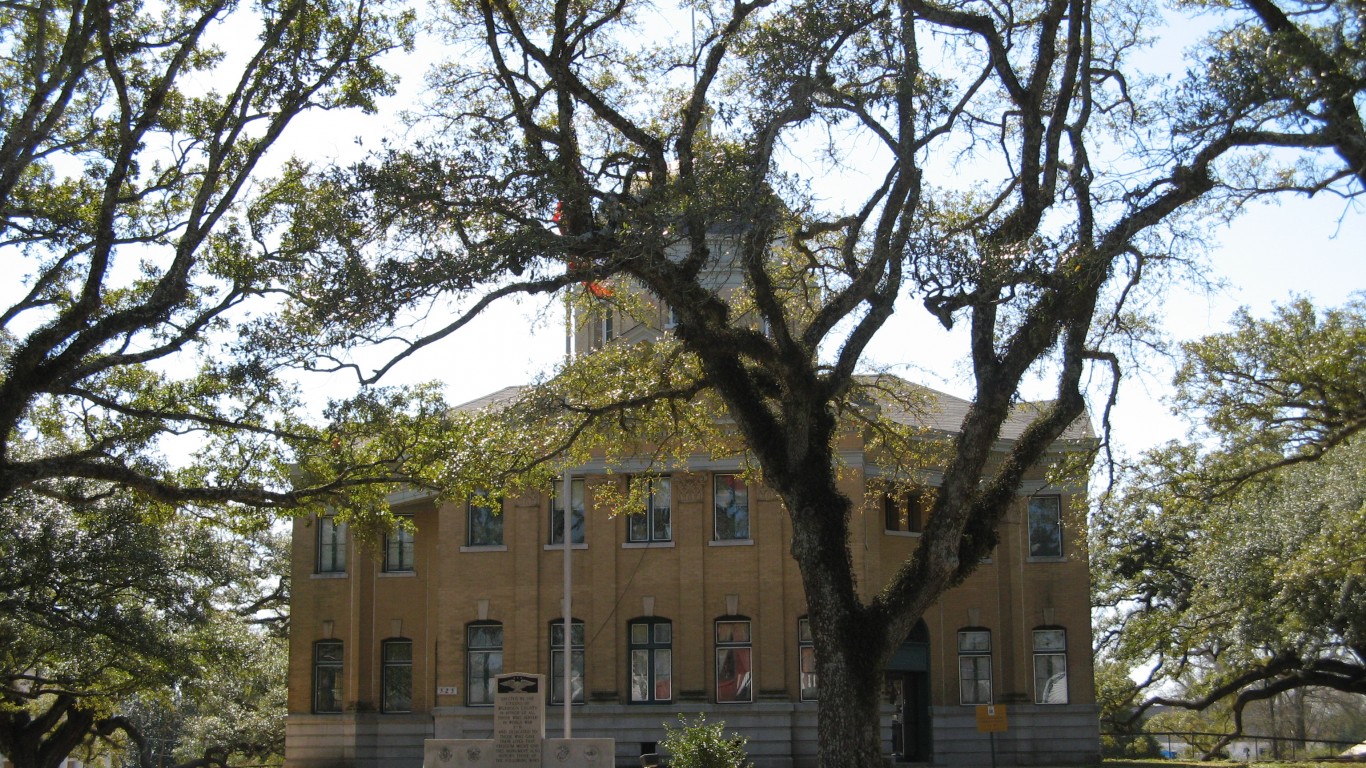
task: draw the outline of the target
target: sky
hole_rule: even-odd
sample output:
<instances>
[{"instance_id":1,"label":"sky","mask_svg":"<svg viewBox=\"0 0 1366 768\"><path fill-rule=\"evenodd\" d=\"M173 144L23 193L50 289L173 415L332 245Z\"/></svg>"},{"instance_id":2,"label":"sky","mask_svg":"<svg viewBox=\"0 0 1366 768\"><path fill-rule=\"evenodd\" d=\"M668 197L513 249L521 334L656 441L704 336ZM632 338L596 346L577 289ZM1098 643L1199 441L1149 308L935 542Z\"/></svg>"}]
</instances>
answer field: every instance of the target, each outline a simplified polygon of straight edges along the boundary
<instances>
[{"instance_id":1,"label":"sky","mask_svg":"<svg viewBox=\"0 0 1366 768\"><path fill-rule=\"evenodd\" d=\"M1255 315L1268 315L1274 306L1304 295L1321 307L1342 305L1353 292L1366 291L1366 208L1322 194L1315 198L1298 197L1248 205L1230 227L1211 222L1208 278L1221 285L1209 291L1191 284L1176 285L1161 301L1157 318L1172 341L1188 340L1223 330L1234 310L1245 306ZM440 380L451 403L461 403L508 385L524 383L552 368L564 355L563 312L554 301L501 305L428 352L417 355L391 372L388 383ZM961 361L963 338L942 331L917 302L903 298L897 312L870 349L869 361L919 382L959 396L970 396L972 385ZM1166 402L1172 371L1168 361L1154 355L1125 371L1118 403L1112 416L1115 444L1129 454L1183 435L1188 425L1173 413ZM421 87L420 66L409 63L400 93L374 118L310 115L291 129L311 158L352 157L378 145L378 138L393 129L392 109ZM1168 26L1148 56L1178 73L1183 66L1180 51L1194 39L1199 26ZM1100 397L1109 380L1094 385L1093 416L1099 418ZM1050 392L1035 385L1022 392L1026 398L1047 398ZM655 24L668 27L670 19L662 16Z\"/></svg>"}]
</instances>

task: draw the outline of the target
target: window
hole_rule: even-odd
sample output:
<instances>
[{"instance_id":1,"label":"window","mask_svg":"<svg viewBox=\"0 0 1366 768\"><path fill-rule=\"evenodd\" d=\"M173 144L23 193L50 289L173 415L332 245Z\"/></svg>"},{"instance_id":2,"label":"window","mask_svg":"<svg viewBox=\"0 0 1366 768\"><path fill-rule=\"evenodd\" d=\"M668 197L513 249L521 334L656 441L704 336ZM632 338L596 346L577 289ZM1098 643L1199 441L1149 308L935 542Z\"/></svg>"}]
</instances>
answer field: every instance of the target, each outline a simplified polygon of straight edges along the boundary
<instances>
[{"instance_id":1,"label":"window","mask_svg":"<svg viewBox=\"0 0 1366 768\"><path fill-rule=\"evenodd\" d=\"M929 499L928 495L923 489L911 486L897 486L883 493L883 503L885 531L916 533L922 532Z\"/></svg>"},{"instance_id":2,"label":"window","mask_svg":"<svg viewBox=\"0 0 1366 768\"><path fill-rule=\"evenodd\" d=\"M489 498L487 494L479 493L471 498L468 505L468 530L467 541L469 546L495 546L503 544L503 520L498 502Z\"/></svg>"},{"instance_id":3,"label":"window","mask_svg":"<svg viewBox=\"0 0 1366 768\"><path fill-rule=\"evenodd\" d=\"M798 649L800 698L804 701L817 701L818 695L814 640L811 631L808 618L800 618L798 628Z\"/></svg>"},{"instance_id":4,"label":"window","mask_svg":"<svg viewBox=\"0 0 1366 768\"><path fill-rule=\"evenodd\" d=\"M410 572L414 570L414 543L411 516L399 517L400 526L387 533L385 539L385 553L383 567L384 572Z\"/></svg>"},{"instance_id":5,"label":"window","mask_svg":"<svg viewBox=\"0 0 1366 768\"><path fill-rule=\"evenodd\" d=\"M386 713L404 713L412 711L412 641L404 639L386 640L382 645L382 711Z\"/></svg>"},{"instance_id":6,"label":"window","mask_svg":"<svg viewBox=\"0 0 1366 768\"><path fill-rule=\"evenodd\" d=\"M958 631L958 640L960 679L960 703L965 705L990 704L992 675L991 662L991 636L989 630L972 629Z\"/></svg>"},{"instance_id":7,"label":"window","mask_svg":"<svg viewBox=\"0 0 1366 768\"><path fill-rule=\"evenodd\" d=\"M642 619L630 623L628 629L630 674L630 702L635 703L666 703L672 700L671 671L672 662L671 651L672 640L671 621L660 619Z\"/></svg>"},{"instance_id":8,"label":"window","mask_svg":"<svg viewBox=\"0 0 1366 768\"><path fill-rule=\"evenodd\" d=\"M314 689L313 712L318 713L342 713L343 691L343 646L341 642L328 640L314 643Z\"/></svg>"},{"instance_id":9,"label":"window","mask_svg":"<svg viewBox=\"0 0 1366 768\"><path fill-rule=\"evenodd\" d=\"M573 544L584 544L584 526L585 508L583 479L571 479L571 539ZM563 488L563 480L553 483L551 496L549 530L549 544L558 545L563 543L563 505L559 497Z\"/></svg>"},{"instance_id":10,"label":"window","mask_svg":"<svg viewBox=\"0 0 1366 768\"><path fill-rule=\"evenodd\" d=\"M714 495L715 503L714 526L714 540L749 540L750 534L747 485L740 476L728 474L719 474L714 476Z\"/></svg>"},{"instance_id":11,"label":"window","mask_svg":"<svg viewBox=\"0 0 1366 768\"><path fill-rule=\"evenodd\" d=\"M1035 704L1068 704L1066 644L1065 630L1057 628L1042 628L1033 630Z\"/></svg>"},{"instance_id":12,"label":"window","mask_svg":"<svg viewBox=\"0 0 1366 768\"><path fill-rule=\"evenodd\" d=\"M564 642L563 621L552 623L550 628L551 650L551 664L549 676L551 683L551 703L564 703ZM584 626L581 621L573 620L571 624L571 685L574 703L582 703L584 699Z\"/></svg>"},{"instance_id":13,"label":"window","mask_svg":"<svg viewBox=\"0 0 1366 768\"><path fill-rule=\"evenodd\" d=\"M318 546L317 573L343 573L346 569L346 538L347 528L346 523L340 522L332 515L324 515L318 519Z\"/></svg>"},{"instance_id":14,"label":"window","mask_svg":"<svg viewBox=\"0 0 1366 768\"><path fill-rule=\"evenodd\" d=\"M750 622L746 619L738 618L718 620L715 625L717 670L716 679L718 703L747 702L752 701L752 652L750 630Z\"/></svg>"},{"instance_id":15,"label":"window","mask_svg":"<svg viewBox=\"0 0 1366 768\"><path fill-rule=\"evenodd\" d=\"M467 626L467 704L471 706L493 706L496 687L495 677L503 673L503 628L499 622L479 622Z\"/></svg>"},{"instance_id":16,"label":"window","mask_svg":"<svg viewBox=\"0 0 1366 768\"><path fill-rule=\"evenodd\" d=\"M1062 558L1062 534L1060 512L1060 496L1035 496L1028 499L1029 556L1037 558Z\"/></svg>"},{"instance_id":17,"label":"window","mask_svg":"<svg viewBox=\"0 0 1366 768\"><path fill-rule=\"evenodd\" d=\"M647 491L646 510L642 513L628 515L628 537L630 542L658 542L671 540L670 506L671 492L671 481L669 476L651 478Z\"/></svg>"},{"instance_id":18,"label":"window","mask_svg":"<svg viewBox=\"0 0 1366 768\"><path fill-rule=\"evenodd\" d=\"M614 313L612 309L604 307L599 320L599 347L609 342L615 337L614 330Z\"/></svg>"}]
</instances>

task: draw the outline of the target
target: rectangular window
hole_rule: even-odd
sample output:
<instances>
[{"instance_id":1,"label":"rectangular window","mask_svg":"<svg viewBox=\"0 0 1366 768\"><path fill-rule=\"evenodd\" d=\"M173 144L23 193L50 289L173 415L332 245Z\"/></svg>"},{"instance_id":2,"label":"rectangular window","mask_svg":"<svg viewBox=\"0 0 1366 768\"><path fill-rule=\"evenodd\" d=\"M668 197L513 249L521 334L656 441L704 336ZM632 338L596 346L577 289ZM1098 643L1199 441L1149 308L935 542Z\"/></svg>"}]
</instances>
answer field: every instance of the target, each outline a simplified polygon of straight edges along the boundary
<instances>
[{"instance_id":1,"label":"rectangular window","mask_svg":"<svg viewBox=\"0 0 1366 768\"><path fill-rule=\"evenodd\" d=\"M412 642L408 640L389 640L382 643L382 711L386 713L405 713L412 711Z\"/></svg>"},{"instance_id":2,"label":"rectangular window","mask_svg":"<svg viewBox=\"0 0 1366 768\"><path fill-rule=\"evenodd\" d=\"M317 555L317 573L342 573L346 571L346 540L347 528L346 523L340 522L332 515L324 515L318 519Z\"/></svg>"},{"instance_id":3,"label":"rectangular window","mask_svg":"<svg viewBox=\"0 0 1366 768\"><path fill-rule=\"evenodd\" d=\"M583 479L571 479L571 539L574 544L584 544L584 521L585 517L584 484ZM563 480L553 483L551 496L549 529L549 543L555 545L563 543L563 505L560 499L563 487Z\"/></svg>"},{"instance_id":4,"label":"rectangular window","mask_svg":"<svg viewBox=\"0 0 1366 768\"><path fill-rule=\"evenodd\" d=\"M551 683L551 703L564 703L564 642L563 621L552 624L550 629L551 645L551 665L549 676ZM571 683L573 694L573 703L584 703L584 624L576 620L571 623Z\"/></svg>"},{"instance_id":5,"label":"rectangular window","mask_svg":"<svg viewBox=\"0 0 1366 768\"><path fill-rule=\"evenodd\" d=\"M814 640L811 631L808 618L801 618L799 622L798 642L799 676L800 698L804 701L818 701L818 694Z\"/></svg>"},{"instance_id":6,"label":"rectangular window","mask_svg":"<svg viewBox=\"0 0 1366 768\"><path fill-rule=\"evenodd\" d=\"M1035 694L1035 704L1067 704L1068 700L1066 643L1065 630L1059 628L1035 629L1033 635Z\"/></svg>"},{"instance_id":7,"label":"rectangular window","mask_svg":"<svg viewBox=\"0 0 1366 768\"><path fill-rule=\"evenodd\" d=\"M747 485L739 475L719 474L714 476L714 540L750 540L750 532Z\"/></svg>"},{"instance_id":8,"label":"rectangular window","mask_svg":"<svg viewBox=\"0 0 1366 768\"><path fill-rule=\"evenodd\" d=\"M646 508L644 512L630 515L628 519L628 540L632 542L654 542L671 541L671 479L667 476L651 478L647 491Z\"/></svg>"},{"instance_id":9,"label":"rectangular window","mask_svg":"<svg viewBox=\"0 0 1366 768\"><path fill-rule=\"evenodd\" d=\"M1039 558L1058 558L1063 556L1060 510L1060 496L1035 496L1028 499L1029 556Z\"/></svg>"},{"instance_id":10,"label":"rectangular window","mask_svg":"<svg viewBox=\"0 0 1366 768\"><path fill-rule=\"evenodd\" d=\"M920 488L909 486L899 486L890 489L883 494L883 504L885 531L919 533L923 531L928 495Z\"/></svg>"},{"instance_id":11,"label":"rectangular window","mask_svg":"<svg viewBox=\"0 0 1366 768\"><path fill-rule=\"evenodd\" d=\"M343 647L341 641L323 641L314 644L314 689L313 712L318 713L342 713L343 693Z\"/></svg>"},{"instance_id":12,"label":"rectangular window","mask_svg":"<svg viewBox=\"0 0 1366 768\"><path fill-rule=\"evenodd\" d=\"M749 620L729 619L717 621L715 626L717 670L717 703L750 702L752 698L752 651Z\"/></svg>"},{"instance_id":13,"label":"rectangular window","mask_svg":"<svg viewBox=\"0 0 1366 768\"><path fill-rule=\"evenodd\" d=\"M469 546L495 546L503 544L503 518L497 501L490 498L485 494L477 494L468 501L468 530L467 541Z\"/></svg>"},{"instance_id":14,"label":"rectangular window","mask_svg":"<svg viewBox=\"0 0 1366 768\"><path fill-rule=\"evenodd\" d=\"M501 624L496 622L475 623L467 626L467 704L471 706L493 706L496 687L495 677L503 673L503 629Z\"/></svg>"},{"instance_id":15,"label":"rectangular window","mask_svg":"<svg viewBox=\"0 0 1366 768\"><path fill-rule=\"evenodd\" d=\"M385 541L385 554L383 568L384 572L410 572L414 570L414 540L411 525L412 519L410 515L398 518L400 526L386 534Z\"/></svg>"},{"instance_id":16,"label":"rectangular window","mask_svg":"<svg viewBox=\"0 0 1366 768\"><path fill-rule=\"evenodd\" d=\"M672 699L671 676L671 649L672 643L671 622L661 619L642 619L628 624L630 699L631 703L668 703Z\"/></svg>"},{"instance_id":17,"label":"rectangular window","mask_svg":"<svg viewBox=\"0 0 1366 768\"><path fill-rule=\"evenodd\" d=\"M990 704L992 694L991 687L992 677L990 632L986 630L963 630L958 633L960 684L960 704L967 705Z\"/></svg>"}]
</instances>

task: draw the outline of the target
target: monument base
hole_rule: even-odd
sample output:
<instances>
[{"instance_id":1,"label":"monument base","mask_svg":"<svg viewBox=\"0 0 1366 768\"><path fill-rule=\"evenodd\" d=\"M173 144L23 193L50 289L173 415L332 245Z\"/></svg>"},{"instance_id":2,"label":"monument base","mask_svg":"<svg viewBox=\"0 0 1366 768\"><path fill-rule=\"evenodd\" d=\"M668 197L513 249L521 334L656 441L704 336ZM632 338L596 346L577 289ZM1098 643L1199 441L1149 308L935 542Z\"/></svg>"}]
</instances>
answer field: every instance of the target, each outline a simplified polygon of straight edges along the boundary
<instances>
[{"instance_id":1,"label":"monument base","mask_svg":"<svg viewBox=\"0 0 1366 768\"><path fill-rule=\"evenodd\" d=\"M615 740L610 738L546 738L541 743L541 768L613 768L615 760ZM423 768L500 768L495 756L495 739L426 739L424 743Z\"/></svg>"}]
</instances>

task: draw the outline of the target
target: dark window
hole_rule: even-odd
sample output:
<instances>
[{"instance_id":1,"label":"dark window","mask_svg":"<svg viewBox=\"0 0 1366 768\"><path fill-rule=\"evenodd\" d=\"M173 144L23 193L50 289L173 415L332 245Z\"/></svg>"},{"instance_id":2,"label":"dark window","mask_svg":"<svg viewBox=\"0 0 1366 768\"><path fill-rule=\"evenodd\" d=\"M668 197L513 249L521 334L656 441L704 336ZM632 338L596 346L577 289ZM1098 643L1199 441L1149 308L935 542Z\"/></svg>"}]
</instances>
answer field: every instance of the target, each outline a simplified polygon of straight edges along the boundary
<instances>
[{"instance_id":1,"label":"dark window","mask_svg":"<svg viewBox=\"0 0 1366 768\"><path fill-rule=\"evenodd\" d=\"M343 646L341 642L328 640L314 643L314 688L313 709L314 713L342 713L343 693Z\"/></svg>"},{"instance_id":2,"label":"dark window","mask_svg":"<svg viewBox=\"0 0 1366 768\"><path fill-rule=\"evenodd\" d=\"M549 675L551 682L551 703L564 703L564 643L563 620L552 624L550 628L551 648L551 666ZM571 624L571 683L574 703L582 703L584 699L584 626L581 621L575 620Z\"/></svg>"},{"instance_id":3,"label":"dark window","mask_svg":"<svg viewBox=\"0 0 1366 768\"><path fill-rule=\"evenodd\" d=\"M716 694L718 703L748 702L752 701L752 656L751 625L749 620L742 617L729 617L717 621L715 625L716 657Z\"/></svg>"},{"instance_id":4,"label":"dark window","mask_svg":"<svg viewBox=\"0 0 1366 768\"><path fill-rule=\"evenodd\" d=\"M382 711L388 713L405 713L412 711L412 692L413 688L412 663L412 641L404 639L386 640L382 645Z\"/></svg>"},{"instance_id":5,"label":"dark window","mask_svg":"<svg viewBox=\"0 0 1366 768\"><path fill-rule=\"evenodd\" d=\"M385 539L385 554L383 568L384 572L410 572L414 570L414 542L412 525L412 519L409 515L399 518L399 527L387 533Z\"/></svg>"},{"instance_id":6,"label":"dark window","mask_svg":"<svg viewBox=\"0 0 1366 768\"><path fill-rule=\"evenodd\" d=\"M632 542L652 542L671 541L671 478L666 476L649 479L646 498L646 507L644 512L630 515L628 521L628 539Z\"/></svg>"},{"instance_id":7,"label":"dark window","mask_svg":"<svg viewBox=\"0 0 1366 768\"><path fill-rule=\"evenodd\" d=\"M471 706L493 706L496 687L495 677L503 673L503 626L497 622L479 622L467 626L467 704Z\"/></svg>"},{"instance_id":8,"label":"dark window","mask_svg":"<svg viewBox=\"0 0 1366 768\"><path fill-rule=\"evenodd\" d=\"M468 503L468 530L467 541L470 546L494 546L503 544L503 520L499 502L483 494L476 494Z\"/></svg>"},{"instance_id":9,"label":"dark window","mask_svg":"<svg viewBox=\"0 0 1366 768\"><path fill-rule=\"evenodd\" d=\"M719 474L714 476L714 540L750 540L750 529L747 485L740 476L731 474Z\"/></svg>"},{"instance_id":10,"label":"dark window","mask_svg":"<svg viewBox=\"0 0 1366 768\"><path fill-rule=\"evenodd\" d=\"M584 484L583 479L572 479L571 484L571 539L573 544L582 544L584 540L584 521L585 517ZM549 543L554 545L563 543L563 505L560 499L563 488L563 480L555 482L552 487L549 524L550 530Z\"/></svg>"},{"instance_id":11,"label":"dark window","mask_svg":"<svg viewBox=\"0 0 1366 768\"><path fill-rule=\"evenodd\" d=\"M1062 539L1062 530L1060 512L1060 496L1035 496L1028 499L1029 557L1058 558L1063 556Z\"/></svg>"},{"instance_id":12,"label":"dark window","mask_svg":"<svg viewBox=\"0 0 1366 768\"><path fill-rule=\"evenodd\" d=\"M318 519L317 540L318 555L317 562L317 573L341 573L346 571L346 539L347 527L344 522L339 522L333 515L324 515Z\"/></svg>"},{"instance_id":13,"label":"dark window","mask_svg":"<svg viewBox=\"0 0 1366 768\"><path fill-rule=\"evenodd\" d=\"M916 486L896 486L883 493L883 501L885 530L890 531L918 533L922 532L930 497L924 489Z\"/></svg>"},{"instance_id":14,"label":"dark window","mask_svg":"<svg viewBox=\"0 0 1366 768\"><path fill-rule=\"evenodd\" d=\"M798 628L798 649L800 698L804 701L814 701L818 699L818 694L814 640L811 632L809 620L805 618L800 618Z\"/></svg>"},{"instance_id":15,"label":"dark window","mask_svg":"<svg viewBox=\"0 0 1366 768\"><path fill-rule=\"evenodd\" d=\"M969 705L990 704L992 700L991 634L989 630L979 629L966 629L958 632L958 641L960 680L960 704Z\"/></svg>"},{"instance_id":16,"label":"dark window","mask_svg":"<svg viewBox=\"0 0 1366 768\"><path fill-rule=\"evenodd\" d=\"M1064 628L1037 628L1033 632L1035 704L1067 704L1069 700L1067 680L1066 636Z\"/></svg>"},{"instance_id":17,"label":"dark window","mask_svg":"<svg viewBox=\"0 0 1366 768\"><path fill-rule=\"evenodd\" d=\"M629 652L630 702L635 703L666 703L672 700L671 670L672 666L672 624L666 619L642 619L629 623L628 628Z\"/></svg>"}]
</instances>

